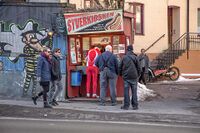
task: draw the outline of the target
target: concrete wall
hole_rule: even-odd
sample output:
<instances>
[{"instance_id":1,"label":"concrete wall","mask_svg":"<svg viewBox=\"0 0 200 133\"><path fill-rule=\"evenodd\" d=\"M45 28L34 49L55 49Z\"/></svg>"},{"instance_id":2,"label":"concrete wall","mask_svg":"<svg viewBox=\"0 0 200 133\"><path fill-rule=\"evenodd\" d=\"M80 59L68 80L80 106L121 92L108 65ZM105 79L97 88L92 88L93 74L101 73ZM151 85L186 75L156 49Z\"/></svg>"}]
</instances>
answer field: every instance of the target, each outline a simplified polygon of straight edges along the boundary
<instances>
[{"instance_id":1,"label":"concrete wall","mask_svg":"<svg viewBox=\"0 0 200 133\"><path fill-rule=\"evenodd\" d=\"M177 60L176 61L174 65L175 66L177 66L180 70L181 73L185 73L188 74L186 73L193 74L200 74L200 63L197 63L197 58L199 61L200 57L200 51L190 51L189 54L189 59L187 59L187 53L185 53Z\"/></svg>"},{"instance_id":2,"label":"concrete wall","mask_svg":"<svg viewBox=\"0 0 200 133\"><path fill-rule=\"evenodd\" d=\"M37 57L39 56L40 52L42 46L47 46L51 48L61 48L62 54L66 54L66 38L56 30L57 34L52 38L48 36L48 31L51 31L53 27L52 22L52 15L55 13L59 13L61 9L59 6L42 4L39 5L31 3L23 4L16 4L18 5L12 4L5 4L1 5L0 9L1 11L0 20L0 95L15 97L21 97L23 93L27 93L29 97L33 95L39 91L41 91L41 89L37 83L36 79L37 61ZM62 71L63 77L65 77L66 71L66 60L61 61ZM63 86L65 89L65 78L63 78ZM32 43L32 39L37 40L37 43ZM62 95L62 99L66 97Z\"/></svg>"},{"instance_id":3,"label":"concrete wall","mask_svg":"<svg viewBox=\"0 0 200 133\"><path fill-rule=\"evenodd\" d=\"M198 7L200 10L200 0L190 0L190 32L197 32L198 30L198 24L197 21L198 23L197 18L198 14L197 13Z\"/></svg>"},{"instance_id":4,"label":"concrete wall","mask_svg":"<svg viewBox=\"0 0 200 133\"><path fill-rule=\"evenodd\" d=\"M193 76L189 76L189 78L194 78L198 77L199 78L200 71L199 67L200 69L200 63L197 63L197 58L199 61L200 57L200 51L198 50L192 50L190 51L189 52L189 59L187 59L187 52L183 53L178 59L177 58L174 64L171 65L174 66L175 66L179 68L181 74L194 74ZM157 55L158 57L158 53L148 53L149 59L152 60L156 58ZM194 76L197 75L199 76Z\"/></svg>"}]
</instances>

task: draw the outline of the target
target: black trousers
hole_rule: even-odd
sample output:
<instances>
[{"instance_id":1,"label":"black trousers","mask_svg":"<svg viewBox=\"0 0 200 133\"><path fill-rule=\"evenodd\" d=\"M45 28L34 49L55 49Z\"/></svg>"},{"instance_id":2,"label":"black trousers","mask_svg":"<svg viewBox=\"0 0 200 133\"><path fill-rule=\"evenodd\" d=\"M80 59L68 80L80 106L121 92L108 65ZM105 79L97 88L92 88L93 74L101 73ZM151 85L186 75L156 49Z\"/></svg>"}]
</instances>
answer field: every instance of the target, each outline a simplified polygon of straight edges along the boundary
<instances>
[{"instance_id":1,"label":"black trousers","mask_svg":"<svg viewBox=\"0 0 200 133\"><path fill-rule=\"evenodd\" d=\"M142 70L139 80L139 82L144 84L145 85L146 85L146 81L145 72L145 68L143 66Z\"/></svg>"},{"instance_id":2,"label":"black trousers","mask_svg":"<svg viewBox=\"0 0 200 133\"><path fill-rule=\"evenodd\" d=\"M44 81L46 82L40 82L40 86L41 85L43 89L38 95L39 97L43 95L43 101L46 102L47 102L47 94L49 91L50 82L48 81Z\"/></svg>"}]
</instances>

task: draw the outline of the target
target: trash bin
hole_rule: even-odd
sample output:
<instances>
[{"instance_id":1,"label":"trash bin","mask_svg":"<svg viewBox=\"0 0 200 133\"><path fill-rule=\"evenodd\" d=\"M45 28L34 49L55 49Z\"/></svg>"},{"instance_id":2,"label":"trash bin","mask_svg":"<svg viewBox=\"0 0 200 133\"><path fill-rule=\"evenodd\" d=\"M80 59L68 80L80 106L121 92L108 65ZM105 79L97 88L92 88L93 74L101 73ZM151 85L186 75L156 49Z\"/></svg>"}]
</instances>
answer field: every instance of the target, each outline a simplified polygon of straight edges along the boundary
<instances>
[{"instance_id":1,"label":"trash bin","mask_svg":"<svg viewBox=\"0 0 200 133\"><path fill-rule=\"evenodd\" d=\"M71 71L71 86L81 86L82 76L82 72L81 71L77 71L73 70L75 71Z\"/></svg>"}]
</instances>

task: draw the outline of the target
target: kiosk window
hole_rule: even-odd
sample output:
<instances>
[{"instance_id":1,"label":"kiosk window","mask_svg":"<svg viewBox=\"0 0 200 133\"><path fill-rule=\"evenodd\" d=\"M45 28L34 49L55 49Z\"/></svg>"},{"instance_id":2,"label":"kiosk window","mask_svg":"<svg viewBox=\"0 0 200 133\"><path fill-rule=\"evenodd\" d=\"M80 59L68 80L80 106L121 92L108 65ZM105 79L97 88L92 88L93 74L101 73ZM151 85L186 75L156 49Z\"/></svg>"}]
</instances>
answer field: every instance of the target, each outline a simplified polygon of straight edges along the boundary
<instances>
[{"instance_id":1,"label":"kiosk window","mask_svg":"<svg viewBox=\"0 0 200 133\"><path fill-rule=\"evenodd\" d=\"M81 45L80 38L71 37L69 40L70 54L70 59L72 64L80 64L82 61L81 49Z\"/></svg>"},{"instance_id":2,"label":"kiosk window","mask_svg":"<svg viewBox=\"0 0 200 133\"><path fill-rule=\"evenodd\" d=\"M103 51L104 53L105 46L109 44L111 44L111 37L109 36L103 36L101 37L92 37L91 40L91 44L92 46L96 46L100 47L101 54Z\"/></svg>"},{"instance_id":3,"label":"kiosk window","mask_svg":"<svg viewBox=\"0 0 200 133\"><path fill-rule=\"evenodd\" d=\"M83 59L85 59L87 55L88 50L89 52L90 46L90 38L88 37L84 37L82 38L83 46Z\"/></svg>"},{"instance_id":4,"label":"kiosk window","mask_svg":"<svg viewBox=\"0 0 200 133\"><path fill-rule=\"evenodd\" d=\"M92 37L92 45L95 46L100 44L101 45L106 45L111 43L111 41L110 37L106 37L108 36L104 37Z\"/></svg>"},{"instance_id":5,"label":"kiosk window","mask_svg":"<svg viewBox=\"0 0 200 133\"><path fill-rule=\"evenodd\" d=\"M70 52L71 62L72 64L76 64L77 62L76 56L77 56L76 52L75 43L75 38L70 38L69 43L70 41Z\"/></svg>"},{"instance_id":6,"label":"kiosk window","mask_svg":"<svg viewBox=\"0 0 200 133\"><path fill-rule=\"evenodd\" d=\"M77 62L80 63L82 62L81 55L81 48L80 39L78 37L76 40L76 48L77 58Z\"/></svg>"}]
</instances>

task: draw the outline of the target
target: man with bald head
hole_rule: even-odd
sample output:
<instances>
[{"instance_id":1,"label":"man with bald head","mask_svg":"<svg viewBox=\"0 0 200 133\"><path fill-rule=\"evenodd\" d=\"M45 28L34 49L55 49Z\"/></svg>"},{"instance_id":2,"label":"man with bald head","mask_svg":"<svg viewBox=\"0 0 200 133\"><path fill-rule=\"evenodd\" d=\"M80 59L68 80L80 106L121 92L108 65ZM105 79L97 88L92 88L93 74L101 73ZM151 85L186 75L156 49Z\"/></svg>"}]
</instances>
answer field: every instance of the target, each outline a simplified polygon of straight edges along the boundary
<instances>
[{"instance_id":1,"label":"man with bald head","mask_svg":"<svg viewBox=\"0 0 200 133\"><path fill-rule=\"evenodd\" d=\"M118 72L118 62L117 58L112 52L112 46L108 45L105 48L105 52L101 54L101 55L97 57L95 64L99 69L100 73L100 105L105 106L105 103L106 91L109 83L110 93L111 101L111 105L114 106L117 104L116 97L116 84Z\"/></svg>"}]
</instances>

